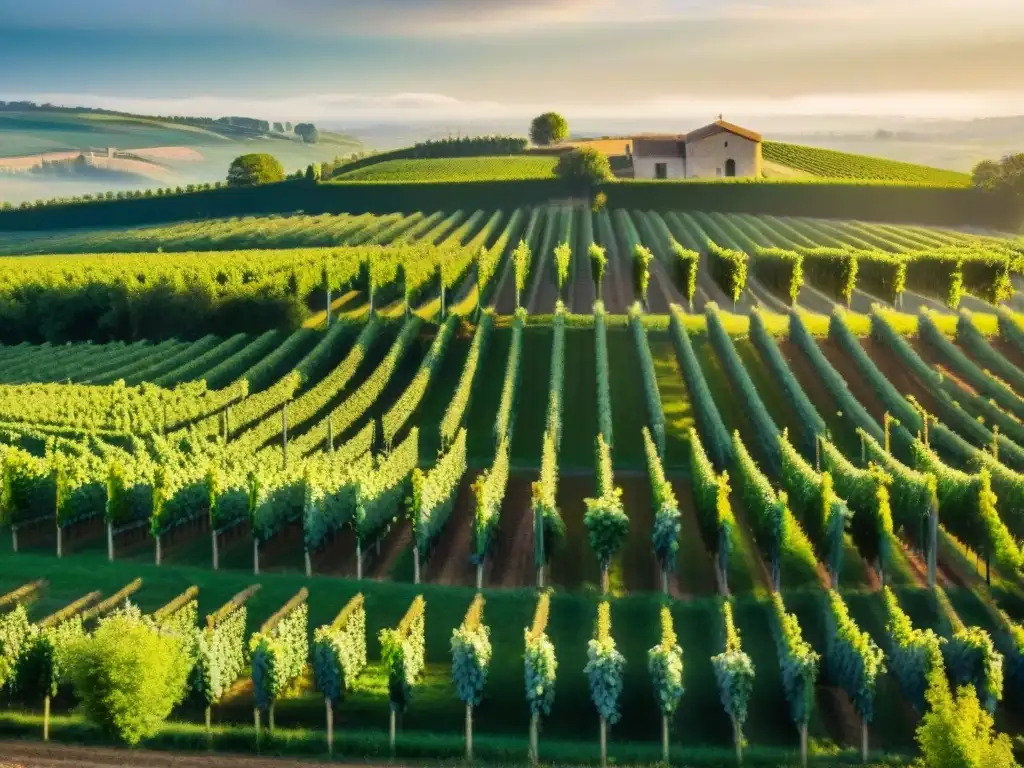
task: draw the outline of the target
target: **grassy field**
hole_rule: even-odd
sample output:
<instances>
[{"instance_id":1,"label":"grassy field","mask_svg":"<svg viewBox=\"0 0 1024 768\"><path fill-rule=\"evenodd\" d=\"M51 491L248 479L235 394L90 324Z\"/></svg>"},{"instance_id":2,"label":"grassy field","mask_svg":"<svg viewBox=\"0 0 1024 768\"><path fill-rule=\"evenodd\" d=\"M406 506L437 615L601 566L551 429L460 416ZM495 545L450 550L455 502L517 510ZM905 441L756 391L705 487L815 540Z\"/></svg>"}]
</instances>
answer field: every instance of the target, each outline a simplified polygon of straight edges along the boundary
<instances>
[{"instance_id":1,"label":"grassy field","mask_svg":"<svg viewBox=\"0 0 1024 768\"><path fill-rule=\"evenodd\" d=\"M488 181L545 178L553 177L556 158L545 156L507 156L501 157L432 158L424 159L389 160L345 173L335 178L339 181L395 182L422 181L440 182L455 181Z\"/></svg>"},{"instance_id":2,"label":"grassy field","mask_svg":"<svg viewBox=\"0 0 1024 768\"><path fill-rule=\"evenodd\" d=\"M423 593L427 602L427 676L414 688L412 705L401 721L400 754L418 756L425 734L430 732L441 746L441 755L460 746L462 708L450 684L449 632L459 623L473 593L467 589L351 581L268 574L255 579L246 574L123 563L106 563L100 555L81 555L58 563L51 558L8 554L0 562L0 593L43 575L49 584L29 609L33 618L43 616L95 588L108 595L138 576L144 581L135 599L143 610L153 611L193 584L198 586L201 615L211 611L253 582L262 585L248 603L248 625L252 631L302 586L309 586L310 627L326 624L358 589L366 596L369 667L337 713L346 731L361 734L373 747L366 756L381 753L388 715L379 662L378 629L395 625L414 595ZM686 665L687 691L671 734L678 761L711 766L731 752L731 731L718 702L709 660L714 648L715 600L691 600L672 604ZM494 658L485 698L473 717L482 744L515 756L525 749L528 714L522 700L522 628L529 622L536 596L531 591L487 590L485 618L491 626ZM558 694L552 715L543 722L542 759L558 759L563 741L573 738L579 749L573 761L592 761L596 757L597 723L586 689L585 654L596 613L594 597L560 593L554 595L549 633L559 660ZM658 599L651 595L615 599L612 611L613 633L628 662L621 723L612 729L610 752L619 763L657 759L657 719L649 692L644 657L656 638ZM785 722L781 685L763 602L750 598L737 601L737 616L745 647L750 648L758 675L747 733L750 743L745 763L762 764L793 759L797 732ZM270 752L317 751L316 735L300 732L322 728L323 705L306 678L277 705L277 725L285 731L281 741L265 745ZM239 683L214 710L215 726L244 726L218 733L218 741L248 751L244 725L251 724L251 694L247 685ZM824 706L811 727L816 760L852 761L853 750L836 742L835 710ZM821 650L823 640L814 617L818 598L812 593L788 592L787 603L805 623L810 641ZM879 749L900 752L909 747L905 714L898 722L879 720L873 734ZM871 634L881 634L877 596L852 592L846 598ZM202 711L183 706L167 733L182 732L178 746L189 743L186 724L201 722ZM0 732L19 732L11 718L0 718ZM363 750L362 740L352 735L341 742ZM901 600L918 605L913 589L901 593ZM65 724L74 734L73 721L58 720L57 734ZM955 593L958 601L970 606L971 595ZM67 700L57 700L56 713L66 712ZM914 618L935 621L926 610ZM167 736L153 739L158 746Z\"/></svg>"}]
</instances>

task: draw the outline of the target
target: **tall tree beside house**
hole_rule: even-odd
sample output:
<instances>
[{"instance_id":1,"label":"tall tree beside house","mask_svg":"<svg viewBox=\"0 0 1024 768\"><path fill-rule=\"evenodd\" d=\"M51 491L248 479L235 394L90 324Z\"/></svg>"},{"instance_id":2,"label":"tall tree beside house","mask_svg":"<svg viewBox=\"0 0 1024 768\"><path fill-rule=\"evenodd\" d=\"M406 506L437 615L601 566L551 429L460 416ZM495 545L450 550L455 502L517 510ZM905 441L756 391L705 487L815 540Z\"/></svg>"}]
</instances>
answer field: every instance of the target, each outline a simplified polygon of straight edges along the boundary
<instances>
[{"instance_id":1,"label":"tall tree beside house","mask_svg":"<svg viewBox=\"0 0 1024 768\"><path fill-rule=\"evenodd\" d=\"M557 143L565 139L568 135L568 124L566 120L561 114L554 112L547 112L533 119L530 129L530 139L535 145L545 146Z\"/></svg>"}]
</instances>

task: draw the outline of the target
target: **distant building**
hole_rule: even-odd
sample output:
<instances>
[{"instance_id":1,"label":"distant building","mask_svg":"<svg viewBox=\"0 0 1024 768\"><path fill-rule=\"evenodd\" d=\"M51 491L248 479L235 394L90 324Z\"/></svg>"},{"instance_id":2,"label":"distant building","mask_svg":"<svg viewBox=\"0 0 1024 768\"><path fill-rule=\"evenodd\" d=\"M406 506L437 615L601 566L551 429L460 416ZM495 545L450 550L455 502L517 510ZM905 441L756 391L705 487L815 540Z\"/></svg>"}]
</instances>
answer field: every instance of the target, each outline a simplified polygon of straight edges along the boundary
<instances>
[{"instance_id":1,"label":"distant building","mask_svg":"<svg viewBox=\"0 0 1024 768\"><path fill-rule=\"evenodd\" d=\"M706 178L743 176L756 177L761 175L762 159L762 135L722 120L718 120L708 125L685 134L665 136L636 136L632 137L633 175L636 179Z\"/></svg>"},{"instance_id":2,"label":"distant building","mask_svg":"<svg viewBox=\"0 0 1024 768\"><path fill-rule=\"evenodd\" d=\"M641 179L711 178L720 177L760 177L762 168L762 135L720 119L708 125L685 134L642 134L620 139L607 138L588 141L574 142L574 146L591 146L610 155L616 175Z\"/></svg>"}]
</instances>

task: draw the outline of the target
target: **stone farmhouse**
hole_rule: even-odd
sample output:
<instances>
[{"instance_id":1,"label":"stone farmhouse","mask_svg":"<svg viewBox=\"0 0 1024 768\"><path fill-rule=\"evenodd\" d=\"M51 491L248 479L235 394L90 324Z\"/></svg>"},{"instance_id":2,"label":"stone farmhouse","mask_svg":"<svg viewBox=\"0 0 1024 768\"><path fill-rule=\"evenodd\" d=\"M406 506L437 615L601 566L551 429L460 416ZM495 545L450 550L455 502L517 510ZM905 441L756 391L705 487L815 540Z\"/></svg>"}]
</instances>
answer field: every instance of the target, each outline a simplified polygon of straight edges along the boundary
<instances>
[{"instance_id":1,"label":"stone farmhouse","mask_svg":"<svg viewBox=\"0 0 1024 768\"><path fill-rule=\"evenodd\" d=\"M622 138L575 142L575 146L591 146L609 155L613 169L618 176L642 179L714 178L719 177L760 177L762 169L762 135L720 119L712 123L685 134L643 134Z\"/></svg>"}]
</instances>

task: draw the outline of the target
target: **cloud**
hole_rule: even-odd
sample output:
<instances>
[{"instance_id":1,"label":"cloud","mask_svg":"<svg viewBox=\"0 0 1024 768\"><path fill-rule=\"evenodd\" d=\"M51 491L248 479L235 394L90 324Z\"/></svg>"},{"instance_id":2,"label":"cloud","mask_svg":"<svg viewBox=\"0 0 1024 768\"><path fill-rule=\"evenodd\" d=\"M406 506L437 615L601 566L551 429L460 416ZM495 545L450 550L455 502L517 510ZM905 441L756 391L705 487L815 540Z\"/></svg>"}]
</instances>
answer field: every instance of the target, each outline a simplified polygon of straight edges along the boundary
<instances>
[{"instance_id":1,"label":"cloud","mask_svg":"<svg viewBox=\"0 0 1024 768\"><path fill-rule=\"evenodd\" d=\"M137 98L71 93L5 95L12 100L29 98L61 105L80 105L143 114L208 116L249 115L271 120L302 119L344 124L369 121L394 122L527 119L549 107L545 103L463 100L442 93L398 93L387 95L348 93L324 93L273 99L203 96L184 98ZM781 98L758 96L710 97L706 95L678 93L626 102L567 102L560 108L569 119L618 120L628 115L633 120L699 120L723 111L728 116L799 116L803 115L932 118L967 118L1024 114L1024 90L940 92L908 91L861 93L813 93Z\"/></svg>"},{"instance_id":2,"label":"cloud","mask_svg":"<svg viewBox=\"0 0 1024 768\"><path fill-rule=\"evenodd\" d=\"M962 22L971 26L1013 19L1024 22L1024 5L1018 0L175 0L171 2L117 0L0 0L0 18L8 28L43 28L206 33L219 34L252 30L312 37L472 35L511 34L550 29L585 29L598 25L619 27L656 22L697 22L710 19L726 19L735 22L786 22L800 28L847 22L870 24L878 28L904 21L930 26L953 27Z\"/></svg>"},{"instance_id":3,"label":"cloud","mask_svg":"<svg viewBox=\"0 0 1024 768\"><path fill-rule=\"evenodd\" d=\"M664 0L634 0L631 4L634 13L623 15L625 7L620 0L176 0L170 3L129 0L0 0L0 16L8 27L208 32L217 33L246 30L281 31L299 35L324 36L368 35L379 36L442 33L466 34L524 30L540 26L607 22L633 18L638 9L645 18L663 5Z\"/></svg>"}]
</instances>

